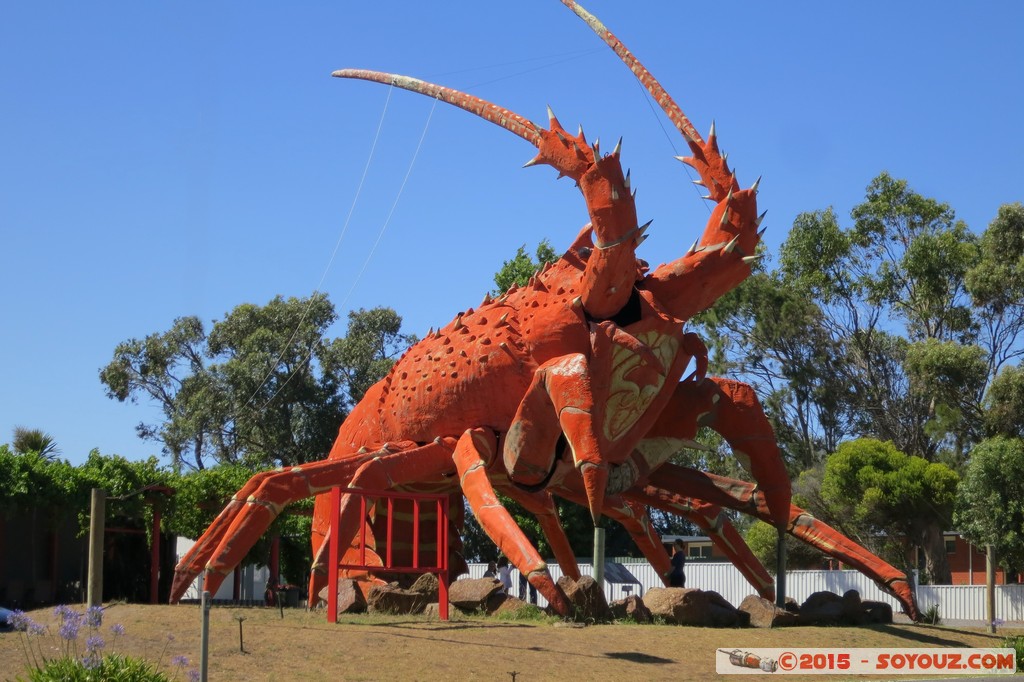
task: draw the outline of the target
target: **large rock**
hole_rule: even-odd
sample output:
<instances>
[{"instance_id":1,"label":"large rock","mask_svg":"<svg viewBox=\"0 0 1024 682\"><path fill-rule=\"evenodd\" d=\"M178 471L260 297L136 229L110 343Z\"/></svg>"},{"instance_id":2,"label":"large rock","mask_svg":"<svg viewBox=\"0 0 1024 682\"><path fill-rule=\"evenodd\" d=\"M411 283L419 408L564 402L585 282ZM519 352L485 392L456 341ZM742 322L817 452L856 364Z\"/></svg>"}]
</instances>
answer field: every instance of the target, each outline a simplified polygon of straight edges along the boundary
<instances>
[{"instance_id":1,"label":"large rock","mask_svg":"<svg viewBox=\"0 0 1024 682\"><path fill-rule=\"evenodd\" d=\"M801 605L799 614L801 622L808 625L839 625L843 619L844 609L843 600L840 596L828 591L821 591L811 594Z\"/></svg>"},{"instance_id":2,"label":"large rock","mask_svg":"<svg viewBox=\"0 0 1024 682\"><path fill-rule=\"evenodd\" d=\"M421 594L426 598L428 602L437 602L439 598L439 581L437 575L430 573L426 573L419 576L415 582L408 588L411 591Z\"/></svg>"},{"instance_id":3,"label":"large rock","mask_svg":"<svg viewBox=\"0 0 1024 682\"><path fill-rule=\"evenodd\" d=\"M741 612L718 593L715 591L706 591L710 606L711 625L718 627L744 627L749 626L749 616L745 613Z\"/></svg>"},{"instance_id":4,"label":"large rock","mask_svg":"<svg viewBox=\"0 0 1024 682\"><path fill-rule=\"evenodd\" d=\"M851 589L844 593L841 599L842 609L842 614L841 619L844 624L855 625L862 625L867 622L867 618L864 612L859 592L857 590Z\"/></svg>"},{"instance_id":5,"label":"large rock","mask_svg":"<svg viewBox=\"0 0 1024 682\"><path fill-rule=\"evenodd\" d=\"M421 614L429 600L422 594L401 588L394 584L387 585L376 585L371 588L367 597L368 611L373 612L393 614Z\"/></svg>"},{"instance_id":6,"label":"large rock","mask_svg":"<svg viewBox=\"0 0 1024 682\"><path fill-rule=\"evenodd\" d=\"M893 624L893 610L890 604L883 602L866 600L861 603L867 622L877 624Z\"/></svg>"},{"instance_id":7,"label":"large rock","mask_svg":"<svg viewBox=\"0 0 1024 682\"><path fill-rule=\"evenodd\" d=\"M644 603L655 617L661 616L666 622L683 625L716 626L720 627L741 625L742 621L736 609L718 594L691 588L651 588L644 597Z\"/></svg>"},{"instance_id":8,"label":"large rock","mask_svg":"<svg viewBox=\"0 0 1024 682\"><path fill-rule=\"evenodd\" d=\"M590 576L582 576L577 582L566 576L562 576L558 581L558 585L566 595L569 602L574 608L576 620L584 621L605 622L610 621L612 617L603 588Z\"/></svg>"},{"instance_id":9,"label":"large rock","mask_svg":"<svg viewBox=\"0 0 1024 682\"><path fill-rule=\"evenodd\" d=\"M338 597L337 614L350 613L361 613L367 611L367 602L356 582L350 579L339 579L338 584ZM328 598L328 587L323 587L318 596L326 605Z\"/></svg>"},{"instance_id":10,"label":"large rock","mask_svg":"<svg viewBox=\"0 0 1024 682\"><path fill-rule=\"evenodd\" d=\"M515 612L527 605L527 603L515 597L507 595L491 612L490 610L491 615L496 615L508 612Z\"/></svg>"},{"instance_id":11,"label":"large rock","mask_svg":"<svg viewBox=\"0 0 1024 682\"><path fill-rule=\"evenodd\" d=\"M635 595L629 595L626 598L612 602L609 606L613 618L617 620L627 620L643 624L650 623L652 619L652 615L650 610L639 596Z\"/></svg>"},{"instance_id":12,"label":"large rock","mask_svg":"<svg viewBox=\"0 0 1024 682\"><path fill-rule=\"evenodd\" d=\"M799 625L799 616L791 611L779 607L772 601L753 594L747 596L739 606L739 610L747 614L749 618L749 624L754 627L768 628Z\"/></svg>"},{"instance_id":13,"label":"large rock","mask_svg":"<svg viewBox=\"0 0 1024 682\"><path fill-rule=\"evenodd\" d=\"M500 605L506 595L503 594L502 584L499 580L492 578L467 579L457 580L449 586L449 603L461 611L469 613L480 611L492 611Z\"/></svg>"}]
</instances>

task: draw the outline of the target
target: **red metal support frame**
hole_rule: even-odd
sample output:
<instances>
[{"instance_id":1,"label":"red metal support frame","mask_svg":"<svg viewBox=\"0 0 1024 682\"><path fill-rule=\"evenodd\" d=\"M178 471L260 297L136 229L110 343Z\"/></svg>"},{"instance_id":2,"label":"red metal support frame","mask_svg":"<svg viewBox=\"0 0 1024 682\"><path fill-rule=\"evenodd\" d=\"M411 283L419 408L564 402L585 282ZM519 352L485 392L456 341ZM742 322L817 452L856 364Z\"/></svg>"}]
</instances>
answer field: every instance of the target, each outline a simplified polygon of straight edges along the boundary
<instances>
[{"instance_id":1,"label":"red metal support frame","mask_svg":"<svg viewBox=\"0 0 1024 682\"><path fill-rule=\"evenodd\" d=\"M449 578L448 555L449 543L448 494L409 493L390 491L377 491L346 487L343 494L341 487L337 486L330 490L331 515L328 554L329 558L327 619L329 623L337 623L338 569L415 573L433 573L438 576L439 590L439 618L445 621L449 620L448 596ZM360 542L359 564L341 564L341 547L338 537L338 528L342 494L359 496L361 517L359 534ZM387 502L388 518L385 542L385 566L368 565L366 559L367 510L367 498L384 498ZM408 500L413 502L412 566L396 566L392 559L394 500ZM419 513L421 502L435 502L437 511L436 562L431 566L421 566L419 559L420 550Z\"/></svg>"}]
</instances>

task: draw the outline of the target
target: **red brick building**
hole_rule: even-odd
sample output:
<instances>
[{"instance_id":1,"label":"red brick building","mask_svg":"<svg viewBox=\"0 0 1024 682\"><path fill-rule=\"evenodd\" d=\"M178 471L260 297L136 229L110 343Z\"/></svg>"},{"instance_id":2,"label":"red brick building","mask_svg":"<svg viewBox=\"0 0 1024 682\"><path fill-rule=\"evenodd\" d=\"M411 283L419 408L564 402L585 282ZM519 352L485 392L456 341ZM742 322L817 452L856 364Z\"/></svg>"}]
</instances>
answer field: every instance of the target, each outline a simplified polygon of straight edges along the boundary
<instances>
[{"instance_id":1,"label":"red brick building","mask_svg":"<svg viewBox=\"0 0 1024 682\"><path fill-rule=\"evenodd\" d=\"M953 585L984 585L986 581L986 554L985 547L973 545L953 531L944 533L948 561L950 566ZM1021 583L1021 577L1020 573L1010 575L1008 581L1006 572L1002 567L997 565L995 573L995 584Z\"/></svg>"}]
</instances>

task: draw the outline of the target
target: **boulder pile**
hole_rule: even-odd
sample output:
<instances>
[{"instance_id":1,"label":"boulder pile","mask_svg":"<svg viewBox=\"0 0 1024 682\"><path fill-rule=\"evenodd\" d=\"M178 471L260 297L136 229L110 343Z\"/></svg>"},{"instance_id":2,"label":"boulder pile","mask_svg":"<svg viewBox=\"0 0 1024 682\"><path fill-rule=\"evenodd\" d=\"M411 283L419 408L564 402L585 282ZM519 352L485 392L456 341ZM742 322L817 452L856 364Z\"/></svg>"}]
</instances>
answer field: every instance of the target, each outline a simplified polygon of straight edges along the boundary
<instances>
[{"instance_id":1,"label":"boulder pile","mask_svg":"<svg viewBox=\"0 0 1024 682\"><path fill-rule=\"evenodd\" d=\"M652 588L642 597L633 595L608 604L603 591L591 577L585 575L578 582L563 576L558 582L576 612L573 620L579 623L597 623L627 620L642 624L655 622L706 627L750 627L763 628L834 625L851 626L893 623L893 607L883 602L863 600L855 589L840 595L826 591L813 593L801 605L789 598L784 608L756 595L748 595L737 609L717 592L690 588ZM434 574L425 574L408 588L403 588L397 583L373 586L365 598L353 580L339 580L338 613L373 612L395 614L424 614L436 617L438 610L438 580ZM496 614L516 611L527 604L505 593L499 580L491 578L455 580L449 587L449 603L457 612ZM326 602L326 587L319 595Z\"/></svg>"}]
</instances>

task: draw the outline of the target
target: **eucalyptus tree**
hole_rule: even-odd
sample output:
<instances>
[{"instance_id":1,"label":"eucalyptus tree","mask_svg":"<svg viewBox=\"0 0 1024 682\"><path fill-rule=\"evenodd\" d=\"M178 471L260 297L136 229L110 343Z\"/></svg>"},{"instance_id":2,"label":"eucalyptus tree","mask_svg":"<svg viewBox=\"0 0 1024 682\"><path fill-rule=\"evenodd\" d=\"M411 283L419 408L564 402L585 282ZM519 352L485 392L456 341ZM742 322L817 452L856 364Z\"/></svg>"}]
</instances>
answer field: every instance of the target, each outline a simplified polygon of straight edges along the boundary
<instances>
[{"instance_id":1,"label":"eucalyptus tree","mask_svg":"<svg viewBox=\"0 0 1024 682\"><path fill-rule=\"evenodd\" d=\"M118 344L111 362L99 372L109 398L126 401L148 400L161 408L162 420L137 425L138 436L160 443L176 468L186 463L199 470L211 462L241 463L253 470L275 465L293 465L325 457L350 406L389 369L394 357L411 338L399 334L401 319L393 310L382 308L352 312L349 316L349 338L330 338L328 334L338 315L325 293L305 298L275 298L265 305L241 304L207 330L197 317L178 318L169 330Z\"/></svg>"},{"instance_id":2,"label":"eucalyptus tree","mask_svg":"<svg viewBox=\"0 0 1024 682\"><path fill-rule=\"evenodd\" d=\"M717 367L749 379L758 387L794 475L822 460L845 439L867 435L890 441L907 454L962 465L971 446L984 436L987 391L1001 371L1008 371L1024 352L1024 207L1007 204L981 236L971 232L948 205L916 193L906 182L882 173L868 185L864 202L854 207L846 227L832 208L799 214L779 252L778 269L756 274L700 320L714 346Z\"/></svg>"}]
</instances>

